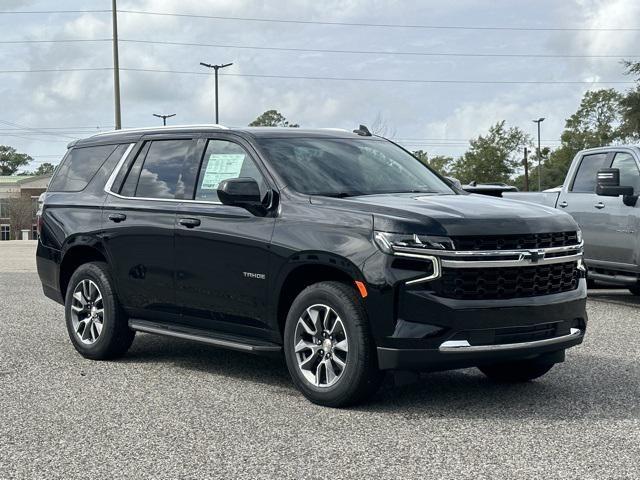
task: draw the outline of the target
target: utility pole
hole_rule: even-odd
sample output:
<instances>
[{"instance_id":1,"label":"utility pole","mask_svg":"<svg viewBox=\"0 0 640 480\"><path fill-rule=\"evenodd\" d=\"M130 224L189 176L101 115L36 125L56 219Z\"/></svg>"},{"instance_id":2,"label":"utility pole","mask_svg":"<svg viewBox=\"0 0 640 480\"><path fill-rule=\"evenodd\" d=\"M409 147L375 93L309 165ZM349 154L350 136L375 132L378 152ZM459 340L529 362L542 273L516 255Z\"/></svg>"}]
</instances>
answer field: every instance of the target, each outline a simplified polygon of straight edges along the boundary
<instances>
[{"instance_id":1,"label":"utility pole","mask_svg":"<svg viewBox=\"0 0 640 480\"><path fill-rule=\"evenodd\" d=\"M541 117L536 120L533 120L534 123L537 123L537 132L538 144L537 148L538 166L538 191L541 191L541 180L542 176L541 157L542 159L541 152L541 123L546 119L543 117Z\"/></svg>"},{"instance_id":2,"label":"utility pole","mask_svg":"<svg viewBox=\"0 0 640 480\"><path fill-rule=\"evenodd\" d=\"M528 148L524 146L524 157L523 161L524 169L524 191L528 192L529 190L529 179L528 158Z\"/></svg>"},{"instance_id":3,"label":"utility pole","mask_svg":"<svg viewBox=\"0 0 640 480\"><path fill-rule=\"evenodd\" d=\"M217 124L219 123L218 100L218 71L223 68L233 65L233 63L223 64L219 65L211 64L200 62L200 65L209 68L213 68L215 72L215 123Z\"/></svg>"},{"instance_id":4,"label":"utility pole","mask_svg":"<svg viewBox=\"0 0 640 480\"><path fill-rule=\"evenodd\" d=\"M121 129L121 117L120 90L119 67L118 39L117 20L117 9L116 0L112 0L112 17L113 39L113 58L114 80L114 92L115 114L115 129L117 130Z\"/></svg>"},{"instance_id":5,"label":"utility pole","mask_svg":"<svg viewBox=\"0 0 640 480\"><path fill-rule=\"evenodd\" d=\"M176 114L167 114L169 115L155 114L154 112L153 116L155 117L162 118L163 122L163 126L166 126L166 119L169 118L176 116Z\"/></svg>"}]
</instances>

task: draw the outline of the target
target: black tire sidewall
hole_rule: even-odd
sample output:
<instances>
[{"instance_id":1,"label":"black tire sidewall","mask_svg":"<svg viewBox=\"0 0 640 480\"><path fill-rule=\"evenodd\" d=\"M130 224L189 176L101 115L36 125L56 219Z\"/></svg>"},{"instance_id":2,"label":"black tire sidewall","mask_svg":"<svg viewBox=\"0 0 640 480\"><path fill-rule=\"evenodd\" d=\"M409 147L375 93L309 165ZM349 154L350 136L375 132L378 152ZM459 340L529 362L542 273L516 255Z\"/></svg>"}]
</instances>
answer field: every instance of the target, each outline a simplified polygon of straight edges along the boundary
<instances>
[{"instance_id":1,"label":"black tire sidewall","mask_svg":"<svg viewBox=\"0 0 640 480\"><path fill-rule=\"evenodd\" d=\"M352 397L368 372L364 371L371 366L367 364L363 364L362 359L369 353L364 351L370 348L367 332L363 332L366 322L361 309L356 303L355 299L347 300L344 295L349 290L337 290L329 283L320 283L307 288L296 298L292 305L286 320L284 340L284 348L287 366L294 383L303 394L313 402L329 406L335 406L345 403L351 403L346 400ZM345 369L337 383L329 387L317 387L309 383L300 371L294 349L294 338L297 322L304 310L315 304L324 304L334 309L342 321L347 334L348 346L347 360Z\"/></svg>"},{"instance_id":2,"label":"black tire sidewall","mask_svg":"<svg viewBox=\"0 0 640 480\"><path fill-rule=\"evenodd\" d=\"M118 308L109 276L104 264L95 262L82 265L74 272L69 282L65 298L65 309L66 325L69 336L76 350L84 356L90 358L101 358L105 357L115 339L118 316ZM86 279L93 281L98 287L102 295L104 312L103 321L103 327L99 337L94 344L83 344L74 331L71 315L71 309L73 292L79 283Z\"/></svg>"}]
</instances>

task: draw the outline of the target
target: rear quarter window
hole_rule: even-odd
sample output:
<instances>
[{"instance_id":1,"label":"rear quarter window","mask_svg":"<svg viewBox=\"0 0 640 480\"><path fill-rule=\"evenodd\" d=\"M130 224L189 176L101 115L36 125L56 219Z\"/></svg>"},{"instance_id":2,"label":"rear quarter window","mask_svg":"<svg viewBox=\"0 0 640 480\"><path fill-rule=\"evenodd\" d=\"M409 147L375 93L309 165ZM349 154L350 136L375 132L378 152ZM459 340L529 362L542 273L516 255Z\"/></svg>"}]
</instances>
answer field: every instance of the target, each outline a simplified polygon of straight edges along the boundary
<instances>
[{"instance_id":1,"label":"rear quarter window","mask_svg":"<svg viewBox=\"0 0 640 480\"><path fill-rule=\"evenodd\" d=\"M65 192L76 192L84 190L88 184L108 158L114 153L118 145L108 145L106 146L101 146L78 148L74 148L69 151L58 168L48 187L48 191Z\"/></svg>"}]
</instances>

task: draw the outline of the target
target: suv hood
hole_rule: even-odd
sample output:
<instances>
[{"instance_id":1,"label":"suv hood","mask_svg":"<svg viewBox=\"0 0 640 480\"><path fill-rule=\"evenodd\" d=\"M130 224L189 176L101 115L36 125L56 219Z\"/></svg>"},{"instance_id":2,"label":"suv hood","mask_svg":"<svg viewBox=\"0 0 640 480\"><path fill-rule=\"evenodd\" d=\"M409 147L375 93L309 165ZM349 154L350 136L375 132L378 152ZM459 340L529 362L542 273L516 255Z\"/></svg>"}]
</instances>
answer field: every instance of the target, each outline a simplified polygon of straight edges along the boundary
<instances>
[{"instance_id":1,"label":"suv hood","mask_svg":"<svg viewBox=\"0 0 640 480\"><path fill-rule=\"evenodd\" d=\"M312 196L312 203L330 204L351 210L356 210L374 215L374 229L383 231L439 235L501 235L531 233L544 233L577 230L577 225L570 215L547 206L512 200L479 195L386 194L382 195L359 196L342 199L321 199Z\"/></svg>"}]
</instances>

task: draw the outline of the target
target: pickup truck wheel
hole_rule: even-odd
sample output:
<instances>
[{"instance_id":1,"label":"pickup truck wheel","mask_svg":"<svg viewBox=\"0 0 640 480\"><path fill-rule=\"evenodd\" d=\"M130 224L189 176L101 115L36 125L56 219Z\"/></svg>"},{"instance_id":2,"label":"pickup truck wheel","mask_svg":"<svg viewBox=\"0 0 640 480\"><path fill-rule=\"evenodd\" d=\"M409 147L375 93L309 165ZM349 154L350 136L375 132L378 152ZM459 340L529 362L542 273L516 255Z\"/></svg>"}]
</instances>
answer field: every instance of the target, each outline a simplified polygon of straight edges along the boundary
<instances>
[{"instance_id":1,"label":"pickup truck wheel","mask_svg":"<svg viewBox=\"0 0 640 480\"><path fill-rule=\"evenodd\" d=\"M635 286L629 288L629 290L633 295L640 296L640 284Z\"/></svg>"},{"instance_id":2,"label":"pickup truck wheel","mask_svg":"<svg viewBox=\"0 0 640 480\"><path fill-rule=\"evenodd\" d=\"M553 363L541 363L538 361L530 360L528 361L522 361L503 363L478 367L480 371L493 381L504 383L516 383L529 381L540 377L546 374L555 364Z\"/></svg>"},{"instance_id":3,"label":"pickup truck wheel","mask_svg":"<svg viewBox=\"0 0 640 480\"><path fill-rule=\"evenodd\" d=\"M366 315L354 289L342 283L330 281L315 284L302 291L294 301L287 316L284 335L284 347L287 366L296 387L313 403L333 407L343 407L363 401L378 389L383 376L377 367L376 349L370 336Z\"/></svg>"},{"instance_id":4,"label":"pickup truck wheel","mask_svg":"<svg viewBox=\"0 0 640 480\"><path fill-rule=\"evenodd\" d=\"M99 360L115 358L125 354L134 339L135 332L128 328L128 322L115 294L107 264L103 262L92 262L80 266L73 274L68 285L65 301L65 313L67 330L72 343L77 351L86 358Z\"/></svg>"}]
</instances>

